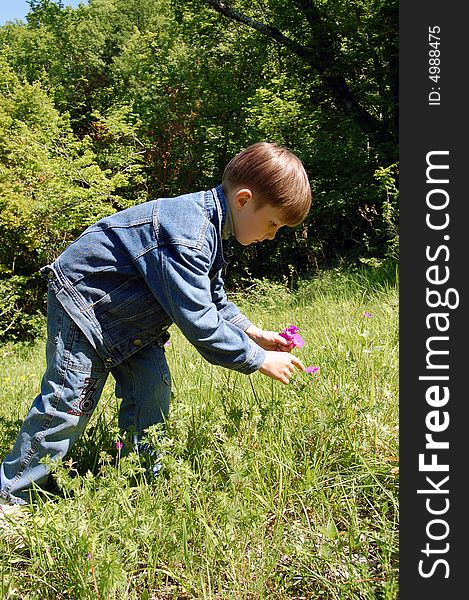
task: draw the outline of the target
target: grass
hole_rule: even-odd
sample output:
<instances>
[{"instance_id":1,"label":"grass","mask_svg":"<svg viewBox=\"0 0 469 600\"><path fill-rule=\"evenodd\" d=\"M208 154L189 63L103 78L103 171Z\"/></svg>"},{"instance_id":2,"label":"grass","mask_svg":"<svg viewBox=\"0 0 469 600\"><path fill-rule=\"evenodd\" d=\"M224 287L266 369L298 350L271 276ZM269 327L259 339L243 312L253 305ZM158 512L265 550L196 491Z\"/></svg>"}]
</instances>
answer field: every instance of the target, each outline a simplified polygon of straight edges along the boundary
<instances>
[{"instance_id":1,"label":"grass","mask_svg":"<svg viewBox=\"0 0 469 600\"><path fill-rule=\"evenodd\" d=\"M306 344L297 353L305 364L321 366L313 376L298 372L288 387L257 374L248 377L207 364L175 329L168 354L173 380L174 397L162 451L164 471L156 481L147 482L138 457L132 454L119 460L115 446L117 402L110 379L88 429L70 454L72 460L53 468L58 494L39 497L28 520L15 523L9 532L0 533L0 598L47 598L160 600L179 599L398 599L398 292L395 278L376 269L352 273L328 272L311 281L300 281L294 291L266 281L256 281L248 293L235 299L258 326L278 331L292 322L298 326ZM38 386L43 367L43 341L32 347L6 346L1 349L3 368L0 396L0 457L8 451Z\"/></svg>"}]
</instances>

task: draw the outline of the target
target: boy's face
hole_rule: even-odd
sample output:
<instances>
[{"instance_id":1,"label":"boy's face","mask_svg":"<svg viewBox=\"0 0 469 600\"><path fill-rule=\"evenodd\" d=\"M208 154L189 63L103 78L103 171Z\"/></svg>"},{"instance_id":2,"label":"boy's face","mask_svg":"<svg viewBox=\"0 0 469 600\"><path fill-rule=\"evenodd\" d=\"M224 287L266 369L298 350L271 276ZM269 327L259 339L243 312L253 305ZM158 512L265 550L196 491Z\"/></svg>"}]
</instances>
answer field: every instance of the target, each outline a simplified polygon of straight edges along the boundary
<instances>
[{"instance_id":1,"label":"boy's face","mask_svg":"<svg viewBox=\"0 0 469 600\"><path fill-rule=\"evenodd\" d=\"M273 240L279 228L285 225L280 215L279 209L267 204L257 210L256 201L251 191L242 189L236 192L232 206L232 213L234 229L234 234L238 242L243 245L247 245L268 240Z\"/></svg>"}]
</instances>

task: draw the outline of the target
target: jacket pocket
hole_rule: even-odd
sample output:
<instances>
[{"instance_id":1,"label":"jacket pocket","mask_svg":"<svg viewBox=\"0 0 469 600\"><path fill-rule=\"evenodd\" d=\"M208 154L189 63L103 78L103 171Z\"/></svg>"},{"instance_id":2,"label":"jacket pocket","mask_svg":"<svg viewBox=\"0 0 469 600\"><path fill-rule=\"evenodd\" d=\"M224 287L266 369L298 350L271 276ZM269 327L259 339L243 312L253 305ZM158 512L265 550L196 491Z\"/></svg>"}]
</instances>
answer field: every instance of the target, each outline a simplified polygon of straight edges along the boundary
<instances>
[{"instance_id":1,"label":"jacket pocket","mask_svg":"<svg viewBox=\"0 0 469 600\"><path fill-rule=\"evenodd\" d=\"M136 277L132 277L119 286L114 289L89 306L93 310L98 321L103 325L109 328L118 323L123 323L138 320L155 311L157 302L155 298L149 289L141 286L141 281Z\"/></svg>"}]
</instances>

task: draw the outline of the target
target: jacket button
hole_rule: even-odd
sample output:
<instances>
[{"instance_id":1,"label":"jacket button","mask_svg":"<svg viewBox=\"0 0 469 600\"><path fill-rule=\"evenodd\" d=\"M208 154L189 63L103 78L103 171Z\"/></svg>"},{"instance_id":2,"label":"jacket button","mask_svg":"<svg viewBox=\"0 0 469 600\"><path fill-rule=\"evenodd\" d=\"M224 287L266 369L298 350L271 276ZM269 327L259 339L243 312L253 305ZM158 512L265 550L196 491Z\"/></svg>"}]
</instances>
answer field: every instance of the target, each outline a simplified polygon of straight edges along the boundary
<instances>
[{"instance_id":1,"label":"jacket button","mask_svg":"<svg viewBox=\"0 0 469 600\"><path fill-rule=\"evenodd\" d=\"M136 346L140 346L142 344L142 340L140 339L135 339L133 343Z\"/></svg>"}]
</instances>

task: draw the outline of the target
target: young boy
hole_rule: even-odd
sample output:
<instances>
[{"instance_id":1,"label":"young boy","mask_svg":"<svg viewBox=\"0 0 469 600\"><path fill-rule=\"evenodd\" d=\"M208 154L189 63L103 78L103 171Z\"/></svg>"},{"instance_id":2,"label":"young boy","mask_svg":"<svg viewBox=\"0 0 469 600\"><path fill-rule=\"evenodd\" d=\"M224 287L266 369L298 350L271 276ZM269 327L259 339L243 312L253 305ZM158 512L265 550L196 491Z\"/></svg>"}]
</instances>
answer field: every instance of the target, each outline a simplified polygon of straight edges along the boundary
<instances>
[{"instance_id":1,"label":"young boy","mask_svg":"<svg viewBox=\"0 0 469 600\"><path fill-rule=\"evenodd\" d=\"M257 328L226 297L221 273L225 264L221 239L232 235L243 245L272 240L281 226L295 226L304 220L311 205L311 191L307 176L300 160L285 148L263 142L252 145L233 158L225 169L221 185L211 190L146 202L104 218L88 228L52 264L41 269L48 282L48 332L46 350L47 365L41 388L22 426L13 449L0 466L0 505L23 504L29 502L32 483L41 486L48 480L48 468L38 461L48 455L54 459L64 457L83 432L99 399L109 373L116 379L116 397L122 398L118 420L121 431L134 431L136 450L142 449L138 442L150 425L164 422L169 410L171 380L164 349L168 327L174 322L208 362L248 374L256 370L287 385L295 368L304 369L302 362L290 353L289 343L276 333Z\"/></svg>"}]
</instances>

